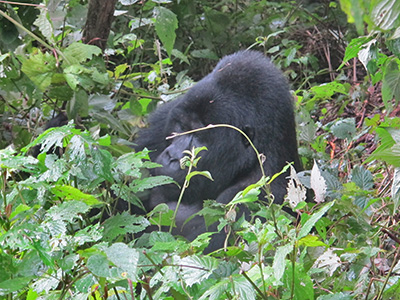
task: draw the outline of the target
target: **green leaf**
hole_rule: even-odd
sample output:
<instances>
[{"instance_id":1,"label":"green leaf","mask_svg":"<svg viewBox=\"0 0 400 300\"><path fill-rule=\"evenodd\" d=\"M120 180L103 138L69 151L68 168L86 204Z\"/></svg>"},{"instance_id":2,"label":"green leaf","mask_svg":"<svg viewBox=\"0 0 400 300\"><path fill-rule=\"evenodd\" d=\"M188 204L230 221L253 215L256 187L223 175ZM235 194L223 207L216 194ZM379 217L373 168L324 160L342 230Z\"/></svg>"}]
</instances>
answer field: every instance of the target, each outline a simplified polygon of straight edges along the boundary
<instances>
[{"instance_id":1,"label":"green leaf","mask_svg":"<svg viewBox=\"0 0 400 300\"><path fill-rule=\"evenodd\" d=\"M307 235L307 236L303 238L298 241L298 245L300 246L317 247L321 246L323 247L327 247L328 245L319 240L320 239L316 236L311 235Z\"/></svg>"},{"instance_id":2,"label":"green leaf","mask_svg":"<svg viewBox=\"0 0 400 300\"><path fill-rule=\"evenodd\" d=\"M178 21L176 15L171 11L164 7L160 6L155 8L156 19L155 20L155 29L157 34L164 46L169 56L170 56L174 45L176 36L175 31L178 27Z\"/></svg>"},{"instance_id":3,"label":"green leaf","mask_svg":"<svg viewBox=\"0 0 400 300\"><path fill-rule=\"evenodd\" d=\"M347 139L351 140L355 134L356 133L355 120L354 118L348 118L337 121L331 128L332 133L338 138L341 139Z\"/></svg>"},{"instance_id":4,"label":"green leaf","mask_svg":"<svg viewBox=\"0 0 400 300\"><path fill-rule=\"evenodd\" d=\"M195 176L200 175L205 177L213 181L213 179L210 172L206 171L193 171L187 175L186 178L187 181L190 181L191 178Z\"/></svg>"},{"instance_id":5,"label":"green leaf","mask_svg":"<svg viewBox=\"0 0 400 300\"><path fill-rule=\"evenodd\" d=\"M59 197L59 198L67 200L78 200L90 206L96 205L101 203L95 196L88 194L84 193L78 189L74 187L67 185L57 185L53 188L52 189L52 193L53 193ZM71 205L73 204L68 204Z\"/></svg>"},{"instance_id":6,"label":"green leaf","mask_svg":"<svg viewBox=\"0 0 400 300\"><path fill-rule=\"evenodd\" d=\"M389 108L390 107L389 103L392 99L394 96L396 99L397 104L400 100L400 72L399 68L400 62L399 60L394 60L389 63L389 64L385 71L382 86L382 94L383 100L385 104L385 107Z\"/></svg>"},{"instance_id":7,"label":"green leaf","mask_svg":"<svg viewBox=\"0 0 400 300\"><path fill-rule=\"evenodd\" d=\"M370 37L368 37L364 36L366 37L355 38L351 40L350 44L346 47L345 54L343 61L339 68L339 69L343 67L349 60L354 58L358 56L358 53L374 38Z\"/></svg>"},{"instance_id":8,"label":"green leaf","mask_svg":"<svg viewBox=\"0 0 400 300\"><path fill-rule=\"evenodd\" d=\"M327 295L322 295L318 297L318 300L353 300L354 298L351 294L351 292L345 292L347 293L340 292L339 293L335 293ZM389 299L390 297L386 298ZM397 296L397 293L396 294Z\"/></svg>"},{"instance_id":9,"label":"green leaf","mask_svg":"<svg viewBox=\"0 0 400 300\"><path fill-rule=\"evenodd\" d=\"M145 217L141 216L131 215L129 212L125 211L120 214L118 214L107 219L104 223L104 232L103 236L106 241L112 241L119 237L124 236L127 234L135 234L141 232L150 225L149 221Z\"/></svg>"},{"instance_id":10,"label":"green leaf","mask_svg":"<svg viewBox=\"0 0 400 300\"><path fill-rule=\"evenodd\" d=\"M297 237L297 241L308 235L314 226L317 221L335 204L335 201L332 201L323 206L321 209L311 215L311 216L302 227Z\"/></svg>"},{"instance_id":11,"label":"green leaf","mask_svg":"<svg viewBox=\"0 0 400 300\"><path fill-rule=\"evenodd\" d=\"M158 186L175 183L175 182L171 177L161 175L159 176L145 177L147 178L133 180L131 184L129 185L132 187L132 191L136 193L139 192L146 190L151 189Z\"/></svg>"},{"instance_id":12,"label":"green leaf","mask_svg":"<svg viewBox=\"0 0 400 300\"><path fill-rule=\"evenodd\" d=\"M373 177L370 171L366 169L359 165L356 165L353 169L351 174L351 178L353 182L357 184L357 186L364 190L368 190L372 189L374 184Z\"/></svg>"},{"instance_id":13,"label":"green leaf","mask_svg":"<svg viewBox=\"0 0 400 300\"><path fill-rule=\"evenodd\" d=\"M85 117L88 116L88 94L83 89L75 87L77 88L74 91L73 96L69 102L67 108L68 114L71 118L75 118L77 116Z\"/></svg>"},{"instance_id":14,"label":"green leaf","mask_svg":"<svg viewBox=\"0 0 400 300\"><path fill-rule=\"evenodd\" d=\"M139 254L138 250L130 248L125 244L121 243L117 243L106 249L105 248L105 252L109 260L119 268L128 273L127 277L133 281L137 281L137 265L139 258Z\"/></svg>"},{"instance_id":15,"label":"green leaf","mask_svg":"<svg viewBox=\"0 0 400 300\"><path fill-rule=\"evenodd\" d=\"M2 295L8 294L14 292L22 290L27 287L31 280L35 278L34 276L30 277L20 277L14 278L0 282L0 291Z\"/></svg>"},{"instance_id":16,"label":"green leaf","mask_svg":"<svg viewBox=\"0 0 400 300\"><path fill-rule=\"evenodd\" d=\"M218 267L218 260L212 257L202 256L204 257L192 256L188 256L181 259L177 257L175 263L179 265L183 265L182 272L182 276L184 281L190 288L193 284L200 283L210 277L215 269Z\"/></svg>"},{"instance_id":17,"label":"green leaf","mask_svg":"<svg viewBox=\"0 0 400 300\"><path fill-rule=\"evenodd\" d=\"M38 52L37 54L31 55L29 59L23 61L21 70L27 75L34 84L38 86L40 90L44 91L50 86L53 76L56 71L56 60L53 55L47 52L43 54L42 52Z\"/></svg>"},{"instance_id":18,"label":"green leaf","mask_svg":"<svg viewBox=\"0 0 400 300\"><path fill-rule=\"evenodd\" d=\"M291 244L286 244L288 245L281 246L277 248L275 254L272 267L274 271L274 276L276 281L280 281L283 276L284 272L286 268L286 258L289 253L293 250L293 245Z\"/></svg>"},{"instance_id":19,"label":"green leaf","mask_svg":"<svg viewBox=\"0 0 400 300\"><path fill-rule=\"evenodd\" d=\"M48 220L61 220L71 222L76 218L80 218L80 215L85 213L91 208L83 202L76 200L71 201L62 203L57 206L50 207L47 217ZM68 190L71 188L83 194L83 193L76 189L69 186L60 186L59 188L62 190ZM92 197L94 196L88 195Z\"/></svg>"},{"instance_id":20,"label":"green leaf","mask_svg":"<svg viewBox=\"0 0 400 300\"><path fill-rule=\"evenodd\" d=\"M293 271L293 266L291 262L288 261L286 267L284 267L285 271L284 276L282 280L286 289L286 293L282 295L282 299L289 299L291 293L293 288L293 292L294 297L291 299L311 300L315 299L314 295L314 291L313 282L308 274L304 270L303 265L296 263Z\"/></svg>"},{"instance_id":21,"label":"green leaf","mask_svg":"<svg viewBox=\"0 0 400 300\"><path fill-rule=\"evenodd\" d=\"M255 300L256 296L254 287L246 279L243 275L239 274L233 274L233 275L218 281L213 285L208 287L205 293L198 299L200 300L211 299L215 300L220 299L226 299L228 295L235 295L236 297L232 299L249 300Z\"/></svg>"},{"instance_id":22,"label":"green leaf","mask_svg":"<svg viewBox=\"0 0 400 300\"><path fill-rule=\"evenodd\" d=\"M48 9L39 6L40 13L38 17L33 24L36 25L46 39L53 44L55 43L53 34L54 30L52 24L49 19L48 14Z\"/></svg>"},{"instance_id":23,"label":"green leaf","mask_svg":"<svg viewBox=\"0 0 400 300\"><path fill-rule=\"evenodd\" d=\"M173 210L169 209L168 205L164 203L160 203L162 204L157 205L152 211L148 213L150 223L155 225L162 226L170 226L172 221L175 225L175 220L173 220L174 212Z\"/></svg>"},{"instance_id":24,"label":"green leaf","mask_svg":"<svg viewBox=\"0 0 400 300\"><path fill-rule=\"evenodd\" d=\"M238 204L243 203L249 203L257 201L260 193L259 187L254 189L250 190L245 193L244 191L238 192L233 199L229 204L230 205Z\"/></svg>"},{"instance_id":25,"label":"green leaf","mask_svg":"<svg viewBox=\"0 0 400 300\"><path fill-rule=\"evenodd\" d=\"M100 48L96 46L84 44L80 42L75 42L70 45L63 51L64 55L68 58L69 64L67 65L72 65L82 63L88 60L92 59L93 56L97 56L102 54L102 52Z\"/></svg>"},{"instance_id":26,"label":"green leaf","mask_svg":"<svg viewBox=\"0 0 400 300\"><path fill-rule=\"evenodd\" d=\"M377 27L384 31L392 29L398 23L400 12L400 2L397 0L381 0L377 1L371 12L371 18Z\"/></svg>"},{"instance_id":27,"label":"green leaf","mask_svg":"<svg viewBox=\"0 0 400 300\"><path fill-rule=\"evenodd\" d=\"M88 260L86 265L89 270L95 275L101 277L107 278L110 277L110 273L109 269L110 267L109 262L105 256L101 254L95 254L91 256L90 256Z\"/></svg>"}]
</instances>

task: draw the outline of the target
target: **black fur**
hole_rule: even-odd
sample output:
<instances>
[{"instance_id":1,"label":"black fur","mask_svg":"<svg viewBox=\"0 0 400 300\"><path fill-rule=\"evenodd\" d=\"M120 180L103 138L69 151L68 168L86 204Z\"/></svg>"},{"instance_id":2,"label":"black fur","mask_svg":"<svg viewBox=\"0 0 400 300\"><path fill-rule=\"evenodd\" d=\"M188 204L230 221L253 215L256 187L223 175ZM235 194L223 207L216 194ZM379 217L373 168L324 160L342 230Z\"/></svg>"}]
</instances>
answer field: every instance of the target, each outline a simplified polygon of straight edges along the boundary
<instances>
[{"instance_id":1,"label":"black fur","mask_svg":"<svg viewBox=\"0 0 400 300\"><path fill-rule=\"evenodd\" d=\"M214 199L221 203L228 203L241 190L259 180L261 176L260 168L254 151L237 131L227 128L217 128L175 138L170 141L165 138L175 132L182 132L206 126L210 124L229 124L237 127L249 135L259 152L266 156L264 168L267 175L272 175L280 171L289 162L294 162L294 167L299 171L300 165L298 157L292 97L287 83L281 72L261 53L254 51L240 51L221 60L212 72L190 89L185 95L174 101L164 104L150 116L148 128L141 131L137 142L139 151L145 147L155 151L150 154L152 160L165 166L156 170L155 175L169 175L181 185L188 171L180 168L179 159L183 157L182 151L195 147L206 146L209 150L201 152L197 170L207 170L212 174L214 182L201 176L194 177L184 195L182 210L179 210L177 221L178 228L177 232L190 239L205 231L204 222L196 218L182 228L182 224L185 219L202 208L203 200ZM163 202L174 208L179 195L179 188L172 184L154 189L145 205L150 209ZM286 193L287 175L283 174L272 183L271 188L276 203L281 203ZM216 241L215 246L220 246L221 242Z\"/></svg>"}]
</instances>

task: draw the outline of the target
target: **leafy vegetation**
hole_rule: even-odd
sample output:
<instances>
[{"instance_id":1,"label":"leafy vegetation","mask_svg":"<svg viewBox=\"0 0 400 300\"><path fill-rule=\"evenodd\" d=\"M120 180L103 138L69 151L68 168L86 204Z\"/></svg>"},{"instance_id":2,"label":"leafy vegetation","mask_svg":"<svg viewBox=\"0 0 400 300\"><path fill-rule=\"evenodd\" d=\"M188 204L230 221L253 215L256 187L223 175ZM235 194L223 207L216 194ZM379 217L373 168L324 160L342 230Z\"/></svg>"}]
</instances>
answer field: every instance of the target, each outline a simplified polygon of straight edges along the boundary
<instances>
[{"instance_id":1,"label":"leafy vegetation","mask_svg":"<svg viewBox=\"0 0 400 300\"><path fill-rule=\"evenodd\" d=\"M18 3L0 0L0 299L9 299L399 299L400 283L399 251L400 159L400 2L395 0L287 1L149 1L119 0L105 51L92 44L81 42L88 9L87 1L23 1ZM306 171L297 175L292 169L285 208L256 202L257 196L269 179L264 177L240 193L225 207L209 199L201 212L207 225L219 220L218 230L226 230L231 236L226 248L209 254L203 254L212 233L206 233L191 242L158 229L170 225L174 212L162 204L146 216L129 213L142 207L141 198L151 187L172 182L166 177L146 177L148 170L158 166L149 160L147 151L135 153L131 147L138 129L145 126L146 117L160 101L173 100L208 72L217 59L226 54L248 47L265 52L285 72L291 83L296 100L300 151ZM188 182L192 176L213 176L194 168L203 148L187 152ZM66 113L71 122L64 126L44 130L44 124L61 113ZM253 212L250 222L236 213L235 206L245 202ZM304 185L314 190L316 203L304 203ZM294 209L297 219L285 212Z\"/></svg>"}]
</instances>

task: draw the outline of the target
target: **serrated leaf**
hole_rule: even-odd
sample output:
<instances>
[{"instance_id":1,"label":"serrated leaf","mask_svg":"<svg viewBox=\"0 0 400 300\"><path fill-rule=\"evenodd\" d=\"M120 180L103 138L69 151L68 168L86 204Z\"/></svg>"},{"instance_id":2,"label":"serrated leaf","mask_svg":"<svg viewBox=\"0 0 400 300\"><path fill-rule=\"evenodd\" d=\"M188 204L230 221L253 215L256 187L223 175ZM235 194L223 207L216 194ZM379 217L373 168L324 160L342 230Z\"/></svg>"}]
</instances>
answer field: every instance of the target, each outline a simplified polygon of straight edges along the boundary
<instances>
[{"instance_id":1,"label":"serrated leaf","mask_svg":"<svg viewBox=\"0 0 400 300\"><path fill-rule=\"evenodd\" d=\"M132 215L128 212L124 211L124 212L111 217L107 219L104 223L104 239L107 241L112 241L119 237L123 236L128 233L131 234L135 234L141 232L151 224L145 217L141 216Z\"/></svg>"},{"instance_id":2,"label":"serrated leaf","mask_svg":"<svg viewBox=\"0 0 400 300\"><path fill-rule=\"evenodd\" d=\"M341 139L352 139L356 132L355 122L354 118L346 118L348 119L343 119L336 122L331 128L332 133L338 138Z\"/></svg>"},{"instance_id":3,"label":"serrated leaf","mask_svg":"<svg viewBox=\"0 0 400 300\"><path fill-rule=\"evenodd\" d=\"M314 164L311 173L310 183L315 195L315 201L318 203L324 202L327 186L326 187L326 182L320 171L318 166L316 162L314 160Z\"/></svg>"},{"instance_id":4,"label":"serrated leaf","mask_svg":"<svg viewBox=\"0 0 400 300\"><path fill-rule=\"evenodd\" d=\"M109 269L110 267L109 262L105 256L100 254L95 254L91 256L90 256L88 260L86 265L89 270L95 275L101 277L107 278L110 277L110 273Z\"/></svg>"},{"instance_id":5,"label":"serrated leaf","mask_svg":"<svg viewBox=\"0 0 400 300\"><path fill-rule=\"evenodd\" d=\"M68 111L68 115L72 118L74 118L79 115L79 116L83 117L88 116L88 111L89 107L88 102L88 94L83 89L79 88L76 86L72 97L68 103L67 110Z\"/></svg>"},{"instance_id":6,"label":"serrated leaf","mask_svg":"<svg viewBox=\"0 0 400 300\"><path fill-rule=\"evenodd\" d=\"M82 214L86 213L89 209L90 207L84 203L80 201L75 200L71 200L73 201L65 202L57 206L54 206L49 209L48 218L48 219L57 220L61 220L69 222L72 222L74 218L78 217ZM66 185L66 189L68 190L68 188ZM65 187L61 187L59 188L63 188Z\"/></svg>"},{"instance_id":7,"label":"serrated leaf","mask_svg":"<svg viewBox=\"0 0 400 300\"><path fill-rule=\"evenodd\" d=\"M47 53L38 52L37 54L31 55L29 59L23 61L21 70L25 73L34 84L38 86L40 90L44 91L50 86L53 76L56 71L56 59L51 54Z\"/></svg>"},{"instance_id":8,"label":"serrated leaf","mask_svg":"<svg viewBox=\"0 0 400 300\"><path fill-rule=\"evenodd\" d=\"M79 64L91 59L95 56L101 55L102 52L100 48L96 46L84 44L80 42L75 42L70 45L63 51L64 55L69 59L67 60L71 63L69 65Z\"/></svg>"},{"instance_id":9,"label":"serrated leaf","mask_svg":"<svg viewBox=\"0 0 400 300\"><path fill-rule=\"evenodd\" d=\"M167 204L163 203L161 203L156 206L152 211L148 213L149 219L149 220L153 225L166 226L170 226L173 221L173 225L175 228L175 220L173 220L174 211L170 209L169 208Z\"/></svg>"},{"instance_id":10,"label":"serrated leaf","mask_svg":"<svg viewBox=\"0 0 400 300\"><path fill-rule=\"evenodd\" d=\"M353 168L351 175L351 178L354 183L359 187L364 190L368 190L372 189L374 184L373 177L370 171L366 169L361 166L358 165Z\"/></svg>"},{"instance_id":11,"label":"serrated leaf","mask_svg":"<svg viewBox=\"0 0 400 300\"><path fill-rule=\"evenodd\" d=\"M101 203L97 198L92 195L84 193L78 189L74 187L67 185L58 185L51 189L53 193L62 199L67 200L78 200L90 206L96 205Z\"/></svg>"},{"instance_id":12,"label":"serrated leaf","mask_svg":"<svg viewBox=\"0 0 400 300\"><path fill-rule=\"evenodd\" d=\"M371 37L363 36L365 37L361 37L353 39L352 39L348 46L346 47L345 54L343 61L339 68L339 69L343 67L349 60L354 58L358 56L359 51L364 48L367 43L373 38Z\"/></svg>"},{"instance_id":13,"label":"serrated leaf","mask_svg":"<svg viewBox=\"0 0 400 300\"><path fill-rule=\"evenodd\" d=\"M293 166L290 166L290 175L287 187L287 195L286 200L288 201L291 208L295 208L301 202L305 201L306 199L306 189L301 183L299 179Z\"/></svg>"},{"instance_id":14,"label":"serrated leaf","mask_svg":"<svg viewBox=\"0 0 400 300\"><path fill-rule=\"evenodd\" d=\"M397 101L400 101L400 75L399 64L396 60L392 60L389 64L385 71L384 77L383 80L383 85L388 89L387 94L389 94L385 97L387 102L391 101L393 96L395 97Z\"/></svg>"},{"instance_id":15,"label":"serrated leaf","mask_svg":"<svg viewBox=\"0 0 400 300\"><path fill-rule=\"evenodd\" d=\"M106 249L105 248L105 252L109 260L119 268L124 271L128 273L128 277L132 280L137 280L137 265L139 258L139 252L135 249L130 248L125 244L121 243L117 243Z\"/></svg>"},{"instance_id":16,"label":"serrated leaf","mask_svg":"<svg viewBox=\"0 0 400 300\"><path fill-rule=\"evenodd\" d=\"M170 57L174 45L176 36L175 31L178 27L178 21L176 15L171 11L164 7L160 6L155 8L156 17L155 24L155 29L157 34L165 48Z\"/></svg>"},{"instance_id":17,"label":"serrated leaf","mask_svg":"<svg viewBox=\"0 0 400 300\"><path fill-rule=\"evenodd\" d=\"M188 256L181 259L179 258L174 261L178 264L183 265L181 274L185 282L188 286L192 286L193 284L200 283L205 280L209 278L218 265L218 260L212 257L202 256L204 257L192 256Z\"/></svg>"},{"instance_id":18,"label":"serrated leaf","mask_svg":"<svg viewBox=\"0 0 400 300\"><path fill-rule=\"evenodd\" d=\"M0 289L2 293L2 294L6 294L18 291L23 289L26 288L32 279L37 278L37 276L33 276L29 277L18 277L6 280L0 282Z\"/></svg>"},{"instance_id":19,"label":"serrated leaf","mask_svg":"<svg viewBox=\"0 0 400 300\"><path fill-rule=\"evenodd\" d=\"M243 275L239 274L234 274L231 276L218 281L212 286L208 287L206 292L198 299L200 300L211 299L215 300L220 299L226 299L227 294L233 295L237 296L235 298L242 300L255 300L256 296L254 287L246 279Z\"/></svg>"},{"instance_id":20,"label":"serrated leaf","mask_svg":"<svg viewBox=\"0 0 400 300\"><path fill-rule=\"evenodd\" d=\"M338 255L331 250L333 249L327 249L322 255L317 258L313 265L314 268L320 268L325 270L328 276L332 276L336 269L340 267L341 265L341 261Z\"/></svg>"},{"instance_id":21,"label":"serrated leaf","mask_svg":"<svg viewBox=\"0 0 400 300\"><path fill-rule=\"evenodd\" d=\"M159 176L145 177L147 178L133 180L131 184L129 185L132 187L132 191L136 193L139 192L146 190L151 189L158 186L175 183L175 181L171 178L167 176L161 175Z\"/></svg>"}]
</instances>

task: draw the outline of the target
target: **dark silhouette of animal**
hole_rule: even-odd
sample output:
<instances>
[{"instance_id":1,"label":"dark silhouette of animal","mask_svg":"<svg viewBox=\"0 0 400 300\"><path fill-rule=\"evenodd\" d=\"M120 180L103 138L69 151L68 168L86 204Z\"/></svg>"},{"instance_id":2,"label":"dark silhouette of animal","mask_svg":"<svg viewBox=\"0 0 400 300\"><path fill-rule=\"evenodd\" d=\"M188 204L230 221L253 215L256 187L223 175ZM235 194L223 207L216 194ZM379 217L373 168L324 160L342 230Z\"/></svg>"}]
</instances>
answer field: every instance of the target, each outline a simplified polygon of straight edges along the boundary
<instances>
[{"instance_id":1,"label":"dark silhouette of animal","mask_svg":"<svg viewBox=\"0 0 400 300\"><path fill-rule=\"evenodd\" d=\"M288 162L292 162L297 170L301 168L297 150L293 102L288 85L283 75L262 53L255 51L241 51L222 58L213 71L196 84L185 94L176 100L162 105L149 117L149 127L141 131L137 140L137 151L145 147L152 151L149 157L164 166L155 170L153 175L169 175L182 187L188 169L181 169L180 160L184 155L182 151L205 145L209 149L200 153L201 158L196 169L210 171L214 182L202 176L193 177L190 184L183 197L176 220L177 228L174 232L193 240L197 235L206 231L202 217L196 217L183 226L184 221L202 208L203 200L212 199L224 204L229 202L240 191L261 179L261 173L256 154L247 141L241 134L231 128L214 128L196 133L179 136L169 140L165 138L176 132L183 132L203 127L212 124L230 124L240 129L248 135L260 153L265 155L264 169L266 174L270 176L281 171ZM175 209L180 190L176 184L155 187L145 205L149 211L160 203L166 203L170 208ZM276 203L282 203L286 194L287 174L282 174L273 181L270 187ZM212 250L221 246L224 238L221 234L215 237L210 246Z\"/></svg>"}]
</instances>

